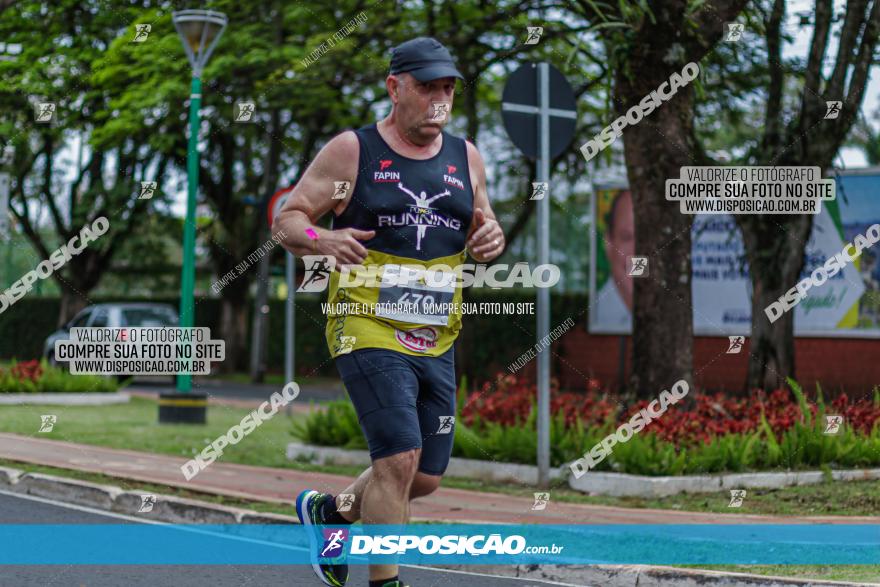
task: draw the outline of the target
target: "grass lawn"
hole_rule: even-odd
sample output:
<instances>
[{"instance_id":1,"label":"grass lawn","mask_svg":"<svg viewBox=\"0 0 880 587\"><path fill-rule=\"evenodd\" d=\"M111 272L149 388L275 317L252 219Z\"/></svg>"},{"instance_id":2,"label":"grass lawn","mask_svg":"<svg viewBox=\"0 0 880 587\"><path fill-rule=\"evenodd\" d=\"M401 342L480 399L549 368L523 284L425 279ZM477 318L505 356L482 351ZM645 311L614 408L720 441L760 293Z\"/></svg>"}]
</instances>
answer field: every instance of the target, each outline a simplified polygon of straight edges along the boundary
<instances>
[{"instance_id":1,"label":"grass lawn","mask_svg":"<svg viewBox=\"0 0 880 587\"><path fill-rule=\"evenodd\" d=\"M134 397L130 403L106 406L3 406L0 410L0 431L138 451L190 457L242 419L251 410L244 408L210 405L207 425L158 425L156 400ZM726 490L708 494L685 494L664 498L650 498L587 496L564 486L552 488L552 499L560 501L637 508L672 509L689 511L789 515L876 515L880 510L880 481L830 482L810 486L792 487L777 490L749 490L741 508L735 510L728 508L729 494ZM226 462L341 474L355 477L362 471L359 466L321 466L286 460L286 446L294 438L291 433L291 419L279 412L236 445L225 448L220 461ZM531 497L534 487L457 478L444 478L443 486ZM41 414L56 414L58 420L51 435L37 433Z\"/></svg>"},{"instance_id":2,"label":"grass lawn","mask_svg":"<svg viewBox=\"0 0 880 587\"><path fill-rule=\"evenodd\" d=\"M857 482L827 482L811 486L791 487L775 490L749 489L742 506L737 509L728 508L730 496L728 491L702 494L682 494L661 498L589 496L565 487L551 489L552 500L633 508L668 509L702 512L811 516L828 515L843 515L876 516L880 510L880 481L861 481ZM535 489L495 483L484 483L468 479L443 479L443 486L530 496Z\"/></svg>"},{"instance_id":3,"label":"grass lawn","mask_svg":"<svg viewBox=\"0 0 880 587\"><path fill-rule=\"evenodd\" d=\"M129 403L104 406L3 406L0 410L0 431L30 436L140 451L190 457L241 420L252 409L215 405L209 407L207 425L159 425L156 400L133 397ZM286 444L293 439L290 433L291 423L282 410L237 444L224 449L222 461L249 464L261 464L267 466L290 466L285 457ZM38 433L41 414L53 414L58 417L51 434Z\"/></svg>"}]
</instances>

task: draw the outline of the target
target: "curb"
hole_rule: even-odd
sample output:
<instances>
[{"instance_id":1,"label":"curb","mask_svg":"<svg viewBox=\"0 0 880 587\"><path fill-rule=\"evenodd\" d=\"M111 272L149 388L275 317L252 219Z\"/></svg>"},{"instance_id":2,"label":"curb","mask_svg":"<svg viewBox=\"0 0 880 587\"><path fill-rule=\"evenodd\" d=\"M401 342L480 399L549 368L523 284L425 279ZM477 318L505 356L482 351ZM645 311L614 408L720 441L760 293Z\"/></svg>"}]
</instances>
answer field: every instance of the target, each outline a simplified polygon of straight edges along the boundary
<instances>
[{"instance_id":1,"label":"curb","mask_svg":"<svg viewBox=\"0 0 880 587\"><path fill-rule=\"evenodd\" d=\"M605 587L839 587L843 586L854 587L880 586L880 583L857 583L838 581L779 577L743 573L644 565L485 565L481 566L465 565L448 565L440 566L430 565L439 568L454 570L476 570L491 575L526 579L556 581L568 585L601 585Z\"/></svg>"},{"instance_id":2,"label":"curb","mask_svg":"<svg viewBox=\"0 0 880 587\"><path fill-rule=\"evenodd\" d=\"M732 489L756 488L775 489L790 486L797 486L821 483L825 480L826 474L820 471L800 471L796 472L767 472L728 474L650 477L620 473L589 472L576 480L572 474L568 478L568 483L571 488L584 493L600 495L650 497L662 497L675 495L681 492L688 493L706 493ZM838 481L851 481L880 479L880 469L832 470L831 479Z\"/></svg>"},{"instance_id":3,"label":"curb","mask_svg":"<svg viewBox=\"0 0 880 587\"><path fill-rule=\"evenodd\" d=\"M738 473L733 474L672 476L653 477L620 473L596 472L590 471L577 480L571 475L568 465L551 469L550 476L553 480L564 479L567 474L569 487L581 492L594 495L631 496L648 498L673 496L679 493L711 493L730 489L759 488L769 489L822 483L827 475L820 471ZM538 481L538 470L536 466L513 463L505 463L452 457L444 475L477 480L537 485ZM323 465L327 464L361 466L366 467L372 463L368 451L313 445L292 442L287 445L286 456L288 460L306 462ZM832 470L831 477L835 481L880 480L880 469Z\"/></svg>"},{"instance_id":4,"label":"curb","mask_svg":"<svg viewBox=\"0 0 880 587\"><path fill-rule=\"evenodd\" d=\"M126 403L130 402L130 395L125 392L102 392L80 393L59 393L34 393L0 394L0 405L69 405L73 406L80 405L106 405Z\"/></svg>"},{"instance_id":5,"label":"curb","mask_svg":"<svg viewBox=\"0 0 880 587\"><path fill-rule=\"evenodd\" d=\"M173 523L220 524L300 524L296 517L211 504L191 499L156 494L151 512L139 512L145 492L127 491L116 486L99 484L38 473L26 473L16 469L0 467L0 489L87 506L151 520ZM549 580L575 585L591 584L612 587L793 587L875 586L880 587L880 583L856 583L775 577L717 571L682 569L668 567L640 565L427 565L437 568L455 570L477 570L494 576Z\"/></svg>"},{"instance_id":6,"label":"curb","mask_svg":"<svg viewBox=\"0 0 880 587\"><path fill-rule=\"evenodd\" d=\"M502 463L456 457L452 457L444 474L448 476L486 481L509 482L535 486L538 482L538 470L537 466L512 463ZM315 464L353 465L366 467L372 465L368 451L336 448L291 442L287 445L286 458L293 461L302 460ZM550 479L564 479L566 473L561 466L550 470Z\"/></svg>"},{"instance_id":7,"label":"curb","mask_svg":"<svg viewBox=\"0 0 880 587\"><path fill-rule=\"evenodd\" d=\"M142 496L151 495L145 492L128 491L116 486L99 484L38 473L27 473L15 469L0 467L0 488L11 492L36 496L147 519L176 524L188 523L205 524L300 524L296 517L277 514L263 513L244 509L212 504L196 500L166 495L156 495L151 511L139 511L143 502Z\"/></svg>"}]
</instances>

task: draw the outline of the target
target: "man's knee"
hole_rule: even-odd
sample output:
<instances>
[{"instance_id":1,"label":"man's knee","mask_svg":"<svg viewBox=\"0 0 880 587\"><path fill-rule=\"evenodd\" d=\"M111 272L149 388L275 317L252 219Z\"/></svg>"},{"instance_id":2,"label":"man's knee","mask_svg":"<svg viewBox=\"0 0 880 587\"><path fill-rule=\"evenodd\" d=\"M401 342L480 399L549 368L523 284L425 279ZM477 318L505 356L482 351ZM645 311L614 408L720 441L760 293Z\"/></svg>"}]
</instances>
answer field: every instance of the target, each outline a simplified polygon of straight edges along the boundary
<instances>
[{"instance_id":1,"label":"man's knee","mask_svg":"<svg viewBox=\"0 0 880 587\"><path fill-rule=\"evenodd\" d=\"M440 486L441 480L441 476L431 475L419 472L415 475L410 492L410 499L413 499L431 494Z\"/></svg>"},{"instance_id":2,"label":"man's knee","mask_svg":"<svg viewBox=\"0 0 880 587\"><path fill-rule=\"evenodd\" d=\"M378 459L373 462L373 475L384 481L388 481L402 488L406 488L411 484L416 473L420 457L421 449L413 449Z\"/></svg>"}]
</instances>

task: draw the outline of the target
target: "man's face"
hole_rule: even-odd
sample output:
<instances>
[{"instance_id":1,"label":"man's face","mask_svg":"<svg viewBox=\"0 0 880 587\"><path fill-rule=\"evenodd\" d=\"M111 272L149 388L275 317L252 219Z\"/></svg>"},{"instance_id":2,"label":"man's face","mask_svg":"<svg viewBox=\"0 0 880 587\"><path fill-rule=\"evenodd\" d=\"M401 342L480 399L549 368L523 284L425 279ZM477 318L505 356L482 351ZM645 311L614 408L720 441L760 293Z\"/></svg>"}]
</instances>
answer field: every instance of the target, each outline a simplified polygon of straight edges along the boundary
<instances>
[{"instance_id":1,"label":"man's face","mask_svg":"<svg viewBox=\"0 0 880 587\"><path fill-rule=\"evenodd\" d=\"M627 259L635 254L634 223L631 192L627 191L619 195L620 200L616 203L613 221L613 226L609 226L605 234L605 248L611 268L612 277L625 304L630 311L632 310L633 278L628 275L627 264Z\"/></svg>"},{"instance_id":2,"label":"man's face","mask_svg":"<svg viewBox=\"0 0 880 587\"><path fill-rule=\"evenodd\" d=\"M388 75L386 83L389 93L396 107L399 124L406 132L409 139L418 144L429 144L441 133L448 120L448 115L441 120L433 120L435 103L449 103L449 113L451 114L455 85L455 77L440 78L424 82L420 82L409 73Z\"/></svg>"}]
</instances>

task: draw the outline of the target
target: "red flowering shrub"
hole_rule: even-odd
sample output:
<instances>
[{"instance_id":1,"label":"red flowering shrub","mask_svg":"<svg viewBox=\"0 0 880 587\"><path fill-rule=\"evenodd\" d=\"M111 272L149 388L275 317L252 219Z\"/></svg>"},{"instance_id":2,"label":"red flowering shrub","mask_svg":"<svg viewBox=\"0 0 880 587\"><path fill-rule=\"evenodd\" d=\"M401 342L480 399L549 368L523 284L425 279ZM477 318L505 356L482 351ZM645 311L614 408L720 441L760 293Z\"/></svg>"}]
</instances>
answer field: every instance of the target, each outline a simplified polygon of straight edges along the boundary
<instances>
[{"instance_id":1,"label":"red flowering shrub","mask_svg":"<svg viewBox=\"0 0 880 587\"><path fill-rule=\"evenodd\" d=\"M115 392L120 386L118 381L108 377L93 375L70 375L65 369L51 366L44 359L43 361L33 360L19 362L14 360L6 369L0 368L0 394L9 393L75 393L98 392Z\"/></svg>"},{"instance_id":2,"label":"red flowering shrub","mask_svg":"<svg viewBox=\"0 0 880 587\"><path fill-rule=\"evenodd\" d=\"M789 429L801 418L801 410L795 395L787 389L778 389L768 394L758 389L746 398L730 398L721 393L710 394L690 392L685 402L692 404L687 407L683 404L670 407L663 417L652 421L645 429L655 433L661 439L680 445L684 444L707 443L713 438L731 434L754 432L760 428L762 411L771 428L777 436ZM518 379L513 375L499 375L494 386L489 382L484 383L480 390L470 394L462 409L462 420L470 427L478 419L513 426L526 420L535 402L536 385ZM599 426L610 421L619 423L627 420L640 409L648 406L650 401L644 400L632 405L624 414L611 394L601 392L599 382L591 378L586 393L560 392L556 381L551 382L551 417L558 417L560 413L564 414L566 426L572 426L579 419L585 427ZM846 394L842 394L825 407L825 413L843 415L847 426L862 434L868 434L880 419L880 402L863 399L851 401ZM814 417L820 409L816 402L810 400L807 404Z\"/></svg>"},{"instance_id":3,"label":"red flowering shrub","mask_svg":"<svg viewBox=\"0 0 880 587\"><path fill-rule=\"evenodd\" d=\"M492 382L484 383L480 391L471 393L468 397L462 409L462 418L466 425L472 426L477 416L484 421L489 421L511 426L524 422L528 417L536 397L536 386L518 379L513 375L499 375L493 390ZM607 394L600 394L598 381L590 380L588 384L589 390L587 394L559 391L557 380L551 378L550 391L551 414L556 417L560 412L565 414L566 425L571 426L579 418L585 425L600 425L608 420L620 408L615 401L608 399Z\"/></svg>"},{"instance_id":4,"label":"red flowering shrub","mask_svg":"<svg viewBox=\"0 0 880 587\"><path fill-rule=\"evenodd\" d=\"M20 381L30 381L35 383L41 376L43 371L39 361L37 360L31 360L13 364L9 370L9 371L14 378ZM0 375L2 375L3 370L0 368Z\"/></svg>"}]
</instances>

